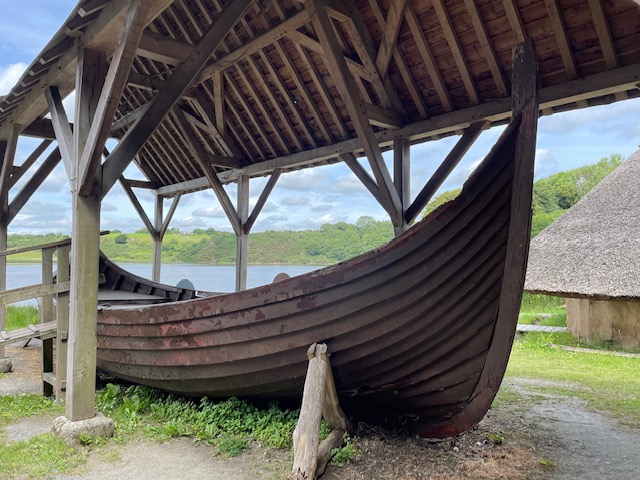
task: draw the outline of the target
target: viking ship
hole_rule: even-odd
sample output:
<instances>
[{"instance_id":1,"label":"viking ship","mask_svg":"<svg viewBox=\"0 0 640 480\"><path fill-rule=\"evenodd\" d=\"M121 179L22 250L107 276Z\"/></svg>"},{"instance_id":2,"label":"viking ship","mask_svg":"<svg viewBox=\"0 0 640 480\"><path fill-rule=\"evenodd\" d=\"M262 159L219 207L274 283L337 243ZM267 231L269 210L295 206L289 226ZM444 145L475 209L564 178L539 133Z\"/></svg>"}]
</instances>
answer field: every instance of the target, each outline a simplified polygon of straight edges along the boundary
<instances>
[{"instance_id":1,"label":"viking ship","mask_svg":"<svg viewBox=\"0 0 640 480\"><path fill-rule=\"evenodd\" d=\"M131 275L104 259L101 268L106 280L100 290L103 300L109 290L126 291L155 299L151 305L116 304L104 299L99 309L97 331L99 368L123 379L188 396L288 399L300 397L306 371L307 349L312 342L326 342L341 403L347 414L383 422L402 422L404 427L425 436L447 437L471 428L486 413L502 379L515 331L529 236L532 165L517 161L519 132L526 128L520 114L516 115L482 163L467 181L458 197L435 211L383 247L334 266L248 290L199 298L194 290L163 286Z\"/></svg>"}]
</instances>

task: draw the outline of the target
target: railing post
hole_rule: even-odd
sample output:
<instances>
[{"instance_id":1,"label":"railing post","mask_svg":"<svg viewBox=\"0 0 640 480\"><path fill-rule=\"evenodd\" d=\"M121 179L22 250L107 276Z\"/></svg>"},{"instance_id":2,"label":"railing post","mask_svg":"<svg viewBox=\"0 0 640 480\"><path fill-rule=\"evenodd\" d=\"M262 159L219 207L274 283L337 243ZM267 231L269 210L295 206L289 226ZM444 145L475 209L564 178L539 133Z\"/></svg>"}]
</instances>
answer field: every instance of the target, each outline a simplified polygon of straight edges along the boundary
<instances>
[{"instance_id":1,"label":"railing post","mask_svg":"<svg viewBox=\"0 0 640 480\"><path fill-rule=\"evenodd\" d=\"M69 291L57 294L57 311L56 362L56 383L55 387L56 399L59 404L64 403L66 391L67 365L67 346L69 326ZM69 281L70 277L69 261L70 251L70 244L58 247L57 264L57 279L58 283Z\"/></svg>"},{"instance_id":2,"label":"railing post","mask_svg":"<svg viewBox=\"0 0 640 480\"><path fill-rule=\"evenodd\" d=\"M54 392L54 387L45 379L53 375L53 339L42 339L42 361L43 383L43 395L47 397L52 397ZM53 255L56 247L42 249L42 285L53 285ZM51 294L40 298L40 323L47 323L53 321L53 298Z\"/></svg>"}]
</instances>

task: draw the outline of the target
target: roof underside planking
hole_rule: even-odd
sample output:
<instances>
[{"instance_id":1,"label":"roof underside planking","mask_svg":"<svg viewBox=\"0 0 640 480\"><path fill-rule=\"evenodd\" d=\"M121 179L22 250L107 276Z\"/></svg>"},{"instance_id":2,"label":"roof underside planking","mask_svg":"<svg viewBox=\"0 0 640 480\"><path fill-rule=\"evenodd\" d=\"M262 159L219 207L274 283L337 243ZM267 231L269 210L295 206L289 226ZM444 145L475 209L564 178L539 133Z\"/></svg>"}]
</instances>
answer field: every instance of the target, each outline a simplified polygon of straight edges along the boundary
<instances>
[{"instance_id":1,"label":"roof underside planking","mask_svg":"<svg viewBox=\"0 0 640 480\"><path fill-rule=\"evenodd\" d=\"M485 120L497 125L509 118L512 48L527 37L533 39L541 75L540 111L546 114L640 96L640 6L632 0L361 0L351 2L331 0L257 0L252 3L214 51L208 52L205 65L137 151L134 161L149 181L130 184L154 189L163 197L211 187L206 174L213 172L224 183L236 180L239 175L257 176L352 159L349 154L373 156L403 138L417 144L464 131L472 123ZM185 71L230 0L149 0L142 34L134 39L133 59L109 134L122 140L129 130L148 122L150 106L168 89L169 79ZM14 124L22 125L21 134L55 140L44 91L55 85L63 98L75 89L77 48L82 42L112 60L131 2L123 0L81 0L64 24L0 104L0 141L9 138Z\"/></svg>"}]
</instances>

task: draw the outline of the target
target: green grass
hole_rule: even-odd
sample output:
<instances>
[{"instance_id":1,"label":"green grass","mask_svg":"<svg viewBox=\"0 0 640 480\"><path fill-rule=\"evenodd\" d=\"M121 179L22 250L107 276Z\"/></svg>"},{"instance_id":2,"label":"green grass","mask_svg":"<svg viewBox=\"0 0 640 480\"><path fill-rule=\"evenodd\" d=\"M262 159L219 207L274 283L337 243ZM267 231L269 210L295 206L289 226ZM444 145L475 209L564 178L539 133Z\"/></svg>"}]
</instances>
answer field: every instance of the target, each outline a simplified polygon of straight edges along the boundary
<instances>
[{"instance_id":1,"label":"green grass","mask_svg":"<svg viewBox=\"0 0 640 480\"><path fill-rule=\"evenodd\" d=\"M61 414L63 409L53 401L38 395L16 395L0 396L0 479L43 478L47 477L54 473L64 473L84 462L85 454L66 445L58 438L49 433L37 436L25 441L14 442L7 444L4 440L1 428L27 417L48 414Z\"/></svg>"},{"instance_id":2,"label":"green grass","mask_svg":"<svg viewBox=\"0 0 640 480\"><path fill-rule=\"evenodd\" d=\"M0 442L0 478L7 479L40 478L48 478L53 474L69 472L77 466L85 462L86 454L66 445L62 440L50 433L46 433L32 438L29 440L10 443Z\"/></svg>"},{"instance_id":3,"label":"green grass","mask_svg":"<svg viewBox=\"0 0 640 480\"><path fill-rule=\"evenodd\" d=\"M566 351L558 348L554 348L553 344L575 343L570 334L566 333L553 334L529 333L514 343L506 372L507 376L547 380L563 383L558 387L539 387L538 391L551 391L584 399L594 409L606 412L628 424L640 427L640 358L634 358Z\"/></svg>"},{"instance_id":4,"label":"green grass","mask_svg":"<svg viewBox=\"0 0 640 480\"><path fill-rule=\"evenodd\" d=\"M26 327L30 324L35 324L39 323L39 314L37 306L17 306L9 305L7 307L6 322L5 329L8 331Z\"/></svg>"},{"instance_id":5,"label":"green grass","mask_svg":"<svg viewBox=\"0 0 640 480\"><path fill-rule=\"evenodd\" d=\"M524 293L522 301L518 323L523 324L533 324L547 326L566 326L566 314L565 299L560 297Z\"/></svg>"},{"instance_id":6,"label":"green grass","mask_svg":"<svg viewBox=\"0 0 640 480\"><path fill-rule=\"evenodd\" d=\"M62 413L63 409L52 400L38 395L27 394L23 395L14 395L0 396L0 428L23 418L43 414L51 414Z\"/></svg>"}]
</instances>

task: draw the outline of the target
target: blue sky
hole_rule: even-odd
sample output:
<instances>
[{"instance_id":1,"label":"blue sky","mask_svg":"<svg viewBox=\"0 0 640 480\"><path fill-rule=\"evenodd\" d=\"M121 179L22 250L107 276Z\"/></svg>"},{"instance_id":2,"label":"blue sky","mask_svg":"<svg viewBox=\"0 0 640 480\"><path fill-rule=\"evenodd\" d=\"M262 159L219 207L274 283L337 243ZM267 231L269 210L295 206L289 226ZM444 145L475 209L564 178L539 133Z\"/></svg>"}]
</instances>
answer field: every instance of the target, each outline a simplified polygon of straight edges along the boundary
<instances>
[{"instance_id":1,"label":"blue sky","mask_svg":"<svg viewBox=\"0 0 640 480\"><path fill-rule=\"evenodd\" d=\"M640 98L609 105L542 117L539 123L536 160L536 178L593 163L613 153L622 154L625 158L640 147ZM283 174L254 227L254 231L317 228L323 224L341 221L355 222L360 216L369 215L381 220L389 218L345 165L334 165ZM0 95L6 94L67 17L77 2L68 0L26 0L16 2L0 1ZM9 233L25 233L70 232L71 220L69 188L63 168L59 166L10 225ZM187 231L197 228L214 228L218 230L230 230L229 224L212 191L183 196L171 226ZM414 196L456 142L458 136L414 146L411 152L411 191ZM104 200L102 214L102 228L131 232L144 226L118 184ZM492 129L483 133L445 184L443 190L459 187L466 176L487 152L502 129ZM20 139L16 162L20 165L38 143L33 139ZM267 179L253 179L251 183L251 201L256 201ZM153 196L143 191L139 199L147 212L152 214ZM132 166L127 172L128 178L143 178ZM235 184L225 188L235 202ZM11 197L20 189L21 183L11 191ZM68 101L67 108L72 112Z\"/></svg>"}]
</instances>

